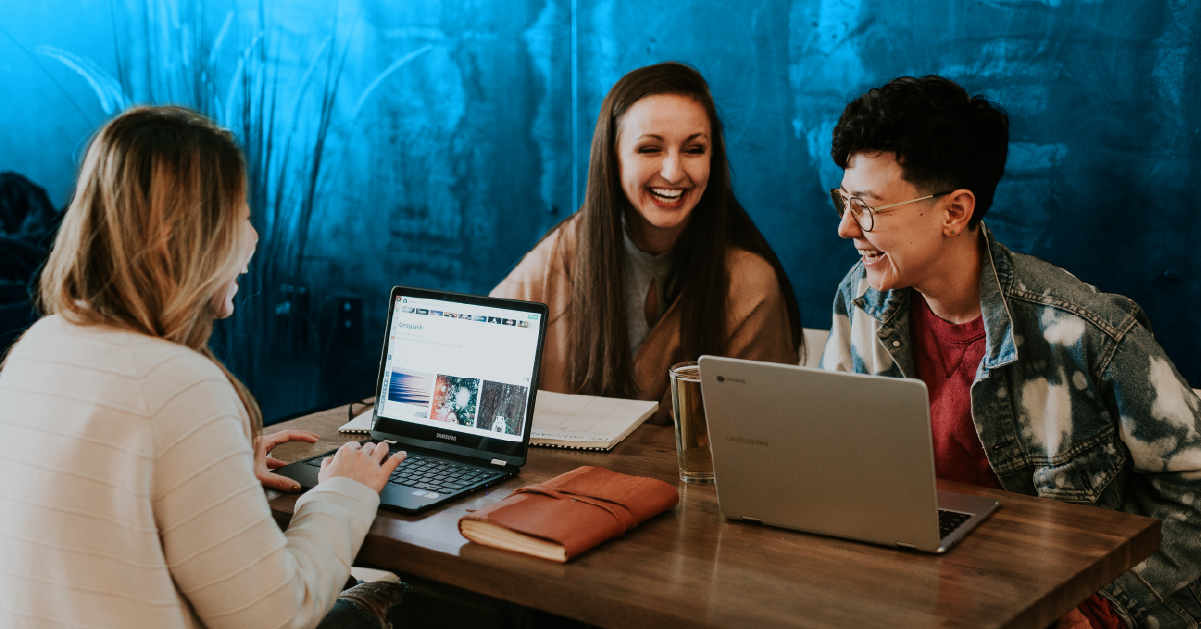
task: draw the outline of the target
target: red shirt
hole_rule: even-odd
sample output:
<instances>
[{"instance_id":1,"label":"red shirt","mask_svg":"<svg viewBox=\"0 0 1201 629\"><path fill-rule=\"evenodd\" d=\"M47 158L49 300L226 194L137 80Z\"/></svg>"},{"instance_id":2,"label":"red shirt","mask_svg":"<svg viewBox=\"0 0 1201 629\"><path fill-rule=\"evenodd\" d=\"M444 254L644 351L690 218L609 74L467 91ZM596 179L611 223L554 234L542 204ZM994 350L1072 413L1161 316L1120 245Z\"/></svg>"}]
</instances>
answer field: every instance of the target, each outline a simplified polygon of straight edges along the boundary
<instances>
[{"instance_id":1,"label":"red shirt","mask_svg":"<svg viewBox=\"0 0 1201 629\"><path fill-rule=\"evenodd\" d=\"M990 466L974 426L971 414L970 388L985 351L985 332L982 316L963 324L951 324L933 313L923 297L914 291L911 297L910 322L915 364L918 377L924 381L929 392L936 475L940 478L986 487L1002 488ZM1106 599L1096 593L1076 608L1087 618L1094 629L1125 629L1125 625Z\"/></svg>"},{"instance_id":2,"label":"red shirt","mask_svg":"<svg viewBox=\"0 0 1201 629\"><path fill-rule=\"evenodd\" d=\"M1002 488L990 466L972 420L970 388L985 351L985 332L982 316L964 324L952 324L935 315L920 294L914 291L911 298L910 321L915 365L918 377L925 382L929 395L936 474L940 478L991 488Z\"/></svg>"},{"instance_id":3,"label":"red shirt","mask_svg":"<svg viewBox=\"0 0 1201 629\"><path fill-rule=\"evenodd\" d=\"M914 292L909 301L909 335L913 340L913 357L918 376L930 392L930 422L934 443L934 471L938 477L978 486L1002 488L988 461L972 420L972 383L985 351L984 317L977 317L966 323L949 323L938 317L918 292ZM1094 594L1077 607L1095 629L1125 629L1125 625L1110 605L1110 601Z\"/></svg>"}]
</instances>

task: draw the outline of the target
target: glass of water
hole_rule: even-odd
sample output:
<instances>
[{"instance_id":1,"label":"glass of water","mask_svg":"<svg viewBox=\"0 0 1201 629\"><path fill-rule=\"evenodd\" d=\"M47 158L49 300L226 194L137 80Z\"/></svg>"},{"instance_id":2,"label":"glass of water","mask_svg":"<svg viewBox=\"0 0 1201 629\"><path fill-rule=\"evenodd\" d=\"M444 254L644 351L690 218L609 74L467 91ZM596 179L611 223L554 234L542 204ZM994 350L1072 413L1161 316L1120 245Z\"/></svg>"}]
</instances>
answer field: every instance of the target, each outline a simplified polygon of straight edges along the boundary
<instances>
[{"instance_id":1,"label":"glass of water","mask_svg":"<svg viewBox=\"0 0 1201 629\"><path fill-rule=\"evenodd\" d=\"M698 484L714 484L714 475L701 389L701 381L698 363L693 361L674 364L669 371L674 413L674 420L680 477L685 483Z\"/></svg>"}]
</instances>

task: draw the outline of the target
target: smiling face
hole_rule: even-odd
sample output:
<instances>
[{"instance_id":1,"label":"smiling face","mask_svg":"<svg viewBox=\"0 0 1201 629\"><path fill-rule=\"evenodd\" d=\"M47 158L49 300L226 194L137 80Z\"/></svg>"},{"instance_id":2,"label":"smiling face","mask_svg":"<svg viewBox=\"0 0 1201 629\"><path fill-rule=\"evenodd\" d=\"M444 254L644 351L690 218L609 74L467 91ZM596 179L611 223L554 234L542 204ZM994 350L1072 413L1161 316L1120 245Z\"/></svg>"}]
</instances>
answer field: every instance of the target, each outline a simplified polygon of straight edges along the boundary
<instances>
[{"instance_id":1,"label":"smiling face","mask_svg":"<svg viewBox=\"0 0 1201 629\"><path fill-rule=\"evenodd\" d=\"M240 275L245 272L248 264L255 250L258 238L257 232L250 222L250 211L248 205L242 203L239 227L242 232L240 240L242 247L239 267L241 271L221 286L214 295L212 305L217 318L226 318L234 313L234 306L233 299L238 290L237 280Z\"/></svg>"},{"instance_id":2,"label":"smiling face","mask_svg":"<svg viewBox=\"0 0 1201 629\"><path fill-rule=\"evenodd\" d=\"M658 252L670 250L702 196L709 178L711 157L711 123L703 106L685 95L662 94L643 98L630 107L621 119L617 142L617 150L622 188L634 211L626 214L631 235L643 251Z\"/></svg>"},{"instance_id":3,"label":"smiling face","mask_svg":"<svg viewBox=\"0 0 1201 629\"><path fill-rule=\"evenodd\" d=\"M947 197L939 197L898 207L876 215L872 232L864 232L848 210L839 222L838 233L841 237L851 239L862 257L868 282L875 290L884 291L909 287L921 287L944 272L947 213L941 209ZM848 159L841 186L844 197L856 196L873 208L920 198L931 193L922 191L902 178L902 169L892 152L872 153L856 153Z\"/></svg>"}]
</instances>

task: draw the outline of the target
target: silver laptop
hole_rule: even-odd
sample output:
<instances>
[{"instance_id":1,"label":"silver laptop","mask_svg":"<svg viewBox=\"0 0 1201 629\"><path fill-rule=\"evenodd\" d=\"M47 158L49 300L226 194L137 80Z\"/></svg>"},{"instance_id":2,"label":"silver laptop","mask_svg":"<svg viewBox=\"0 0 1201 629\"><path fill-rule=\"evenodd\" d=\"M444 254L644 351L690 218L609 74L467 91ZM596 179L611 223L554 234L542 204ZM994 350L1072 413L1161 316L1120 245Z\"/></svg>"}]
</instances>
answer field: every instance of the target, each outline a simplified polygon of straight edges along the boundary
<instances>
[{"instance_id":1,"label":"silver laptop","mask_svg":"<svg viewBox=\"0 0 1201 629\"><path fill-rule=\"evenodd\" d=\"M705 356L699 358L702 387L720 509L727 518L748 520L796 530L930 552L944 552L1000 506L996 500L937 490L927 392L923 381L834 372L796 366Z\"/></svg>"}]
</instances>

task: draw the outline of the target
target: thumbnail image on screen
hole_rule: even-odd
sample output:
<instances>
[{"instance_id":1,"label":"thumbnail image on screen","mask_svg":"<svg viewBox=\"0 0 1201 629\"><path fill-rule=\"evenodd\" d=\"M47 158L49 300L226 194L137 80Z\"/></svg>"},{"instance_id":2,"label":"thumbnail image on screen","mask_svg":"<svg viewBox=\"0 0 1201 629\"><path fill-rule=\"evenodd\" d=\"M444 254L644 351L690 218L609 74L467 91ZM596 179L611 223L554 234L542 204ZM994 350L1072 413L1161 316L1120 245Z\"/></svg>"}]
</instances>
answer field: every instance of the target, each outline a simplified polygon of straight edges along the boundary
<instances>
[{"instance_id":1,"label":"thumbnail image on screen","mask_svg":"<svg viewBox=\"0 0 1201 629\"><path fill-rule=\"evenodd\" d=\"M395 369L390 373L387 390L387 400L396 404L394 408L402 413L403 417L427 418L435 376L431 374L401 369Z\"/></svg>"},{"instance_id":2,"label":"thumbnail image on screen","mask_svg":"<svg viewBox=\"0 0 1201 629\"><path fill-rule=\"evenodd\" d=\"M429 404L434 375L402 370L392 371L388 395L390 400L399 403L424 407Z\"/></svg>"},{"instance_id":3,"label":"thumbnail image on screen","mask_svg":"<svg viewBox=\"0 0 1201 629\"><path fill-rule=\"evenodd\" d=\"M444 375L437 376L432 398L431 415L431 420L466 426L474 426L480 386L480 380L476 378L467 378Z\"/></svg>"},{"instance_id":4,"label":"thumbnail image on screen","mask_svg":"<svg viewBox=\"0 0 1201 629\"><path fill-rule=\"evenodd\" d=\"M484 381L480 398L479 410L476 421L476 428L511 435L521 435L526 412L526 407L529 391L528 387L512 384Z\"/></svg>"}]
</instances>

